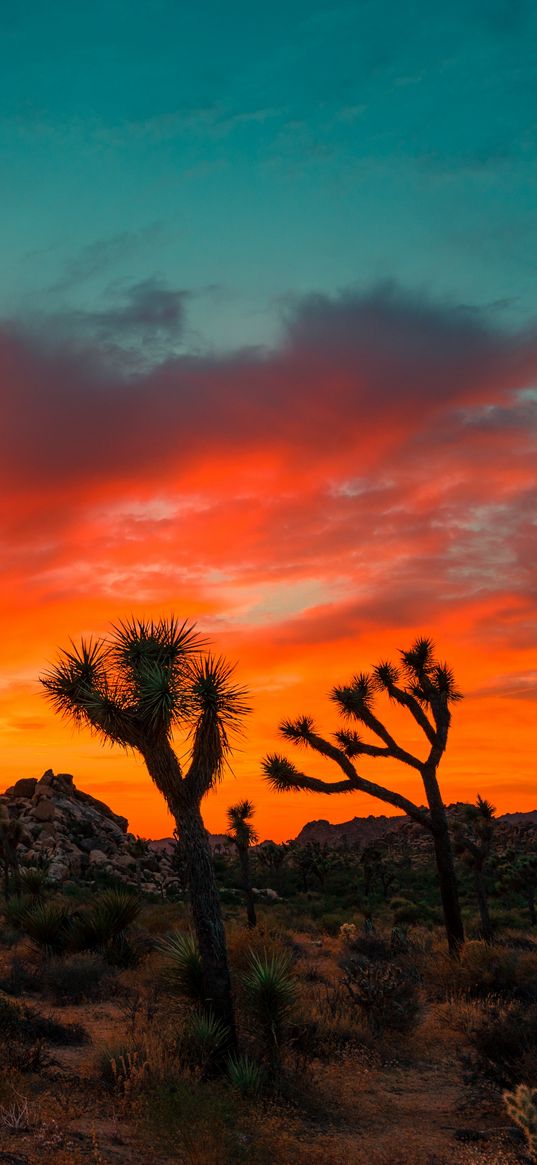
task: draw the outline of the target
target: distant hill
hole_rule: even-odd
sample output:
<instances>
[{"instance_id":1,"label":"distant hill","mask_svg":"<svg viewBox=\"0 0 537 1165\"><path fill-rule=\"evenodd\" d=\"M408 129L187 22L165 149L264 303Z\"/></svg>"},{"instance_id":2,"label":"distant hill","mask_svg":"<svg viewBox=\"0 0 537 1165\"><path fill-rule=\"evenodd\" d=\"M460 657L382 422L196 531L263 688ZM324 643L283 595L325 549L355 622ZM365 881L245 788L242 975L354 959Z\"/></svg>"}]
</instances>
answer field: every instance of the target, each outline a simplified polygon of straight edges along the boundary
<instances>
[{"instance_id":1,"label":"distant hill","mask_svg":"<svg viewBox=\"0 0 537 1165\"><path fill-rule=\"evenodd\" d=\"M300 831L295 840L301 845L312 841L335 846L346 844L363 848L377 841L387 833L398 829L405 824L414 826L406 815L384 816L370 815L366 817L355 817L346 822L333 824L324 819L308 822ZM507 826L531 825L537 827L537 809L526 812L516 812L499 815L497 820ZM171 837L150 842L150 846L156 850L171 851L175 842ZM218 852L227 842L224 834L208 834L213 852ZM462 802L448 806L448 814L454 815L464 807Z\"/></svg>"},{"instance_id":2,"label":"distant hill","mask_svg":"<svg viewBox=\"0 0 537 1165\"><path fill-rule=\"evenodd\" d=\"M344 843L362 848L378 840L387 833L411 822L405 814L388 817L383 815L370 817L357 817L339 824L332 824L323 819L307 823L295 839L301 844L312 841L336 846ZM526 812L515 812L498 815L497 821L507 826L533 825L537 827L537 809ZM448 806L448 815L456 816L464 806L461 802Z\"/></svg>"}]
</instances>

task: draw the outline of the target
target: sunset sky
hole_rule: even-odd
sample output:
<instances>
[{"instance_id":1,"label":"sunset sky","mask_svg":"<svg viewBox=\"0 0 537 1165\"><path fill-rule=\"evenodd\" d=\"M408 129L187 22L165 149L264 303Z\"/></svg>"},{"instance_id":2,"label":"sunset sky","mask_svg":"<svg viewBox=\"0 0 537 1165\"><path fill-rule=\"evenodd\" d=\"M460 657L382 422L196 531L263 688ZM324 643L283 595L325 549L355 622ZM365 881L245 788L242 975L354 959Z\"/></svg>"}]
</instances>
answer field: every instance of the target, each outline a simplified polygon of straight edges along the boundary
<instances>
[{"instance_id":1,"label":"sunset sky","mask_svg":"<svg viewBox=\"0 0 537 1165\"><path fill-rule=\"evenodd\" d=\"M246 795L256 803L259 834L285 840L314 817L340 821L386 809L364 795L332 798L271 792L261 779L260 759L278 744L279 718L313 711L326 733L338 727L327 694L332 684L409 645L415 633L431 634L455 670L466 700L457 707L442 779L448 800L489 797L501 811L536 808L535 717L537 693L536 547L537 541L537 244L535 64L537 8L530 0L450 0L449 4L368 0L330 4L299 0L272 3L98 0L91 4L31 1L3 9L0 55L0 143L3 205L0 286L0 497L2 560L0 576L0 789L52 766L107 802L143 836L168 835L172 824L141 763L58 721L44 701L36 678L70 637L103 633L117 617L173 613L198 622L250 690L253 709L228 778L204 806L209 829L220 830L228 804ZM369 759L360 771L422 800L415 777ZM396 717L400 740L417 744L410 725Z\"/></svg>"}]
</instances>

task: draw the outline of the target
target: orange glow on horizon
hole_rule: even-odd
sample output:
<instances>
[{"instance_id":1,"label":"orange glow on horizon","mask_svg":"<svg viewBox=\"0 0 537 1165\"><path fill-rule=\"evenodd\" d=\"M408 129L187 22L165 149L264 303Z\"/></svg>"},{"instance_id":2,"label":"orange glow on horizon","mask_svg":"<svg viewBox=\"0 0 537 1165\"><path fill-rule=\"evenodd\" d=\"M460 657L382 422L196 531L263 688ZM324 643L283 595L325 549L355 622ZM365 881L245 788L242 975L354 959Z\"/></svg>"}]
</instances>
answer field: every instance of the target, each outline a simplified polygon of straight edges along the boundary
<instances>
[{"instance_id":1,"label":"orange glow on horizon","mask_svg":"<svg viewBox=\"0 0 537 1165\"><path fill-rule=\"evenodd\" d=\"M250 690L253 709L233 762L234 772L204 804L207 826L220 832L228 804L245 795L256 803L258 832L279 840L294 836L308 819L340 821L390 809L362 795L331 797L271 793L260 777L260 760L267 751L285 751L276 733L281 717L312 712L326 733L337 727L327 694L333 685L408 646L416 634L432 634L440 656L453 666L466 699L454 711L452 735L441 773L445 800L473 800L479 791L503 811L537 808L534 754L537 647L535 608L535 518L537 495L534 419L537 346L531 333L498 331L478 315L432 304L387 288L367 295L317 296L298 305L277 348L222 357L176 356L131 375L101 353L4 331L0 337L0 517L3 551L0 593L0 788L48 769L72 772L77 783L129 818L132 830L148 837L169 834L172 825L141 763L56 719L45 703L36 679L70 638L103 633L119 617L173 614L197 622L219 652L238 663L237 678ZM420 801L423 795L411 771L388 771L371 759L362 769ZM401 737L413 728L387 710ZM320 762L301 754L317 773Z\"/></svg>"}]
</instances>

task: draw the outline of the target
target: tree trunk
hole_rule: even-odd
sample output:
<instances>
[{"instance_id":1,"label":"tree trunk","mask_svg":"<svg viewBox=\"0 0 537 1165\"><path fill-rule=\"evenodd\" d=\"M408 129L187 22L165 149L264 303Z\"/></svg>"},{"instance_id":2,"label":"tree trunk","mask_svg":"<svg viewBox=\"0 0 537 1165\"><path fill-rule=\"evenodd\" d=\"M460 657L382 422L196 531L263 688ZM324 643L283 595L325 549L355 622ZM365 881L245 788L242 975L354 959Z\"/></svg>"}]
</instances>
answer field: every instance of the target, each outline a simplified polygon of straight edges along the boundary
<instances>
[{"instance_id":1,"label":"tree trunk","mask_svg":"<svg viewBox=\"0 0 537 1165\"><path fill-rule=\"evenodd\" d=\"M445 927L449 950L452 955L458 956L461 947L464 943L464 933L451 840L446 812L436 775L436 764L423 766L422 777L428 800L435 853L438 878L443 910Z\"/></svg>"},{"instance_id":2,"label":"tree trunk","mask_svg":"<svg viewBox=\"0 0 537 1165\"><path fill-rule=\"evenodd\" d=\"M229 1031L228 1050L236 1048L236 1032L224 928L209 842L198 804L182 806L177 823L178 831L183 850L194 925L202 962L204 993L206 1001L217 1018L223 1022Z\"/></svg>"},{"instance_id":3,"label":"tree trunk","mask_svg":"<svg viewBox=\"0 0 537 1165\"><path fill-rule=\"evenodd\" d=\"M443 823L433 824L433 836L438 878L449 950L451 954L458 955L460 949L464 942L464 933L452 849L447 820Z\"/></svg>"},{"instance_id":4,"label":"tree trunk","mask_svg":"<svg viewBox=\"0 0 537 1165\"><path fill-rule=\"evenodd\" d=\"M494 932L488 906L488 901L484 881L482 869L476 868L474 871L474 878L481 922L481 932L483 940L488 944L492 944L494 940Z\"/></svg>"},{"instance_id":5,"label":"tree trunk","mask_svg":"<svg viewBox=\"0 0 537 1165\"><path fill-rule=\"evenodd\" d=\"M203 823L198 799L191 789L187 793L184 789L180 765L170 744L165 742L154 747L144 749L143 754L150 776L163 796L176 822L177 836L184 862L185 878L189 892L194 925L202 964L204 994L215 1015L228 1029L229 1035L225 1051L234 1051L237 1045L236 1031L224 926L208 837Z\"/></svg>"},{"instance_id":6,"label":"tree trunk","mask_svg":"<svg viewBox=\"0 0 537 1165\"><path fill-rule=\"evenodd\" d=\"M255 908L253 891L251 881L249 855L247 846L237 846L238 850L241 872L241 878L246 901L247 917L247 922L250 929L255 928L257 921Z\"/></svg>"}]
</instances>

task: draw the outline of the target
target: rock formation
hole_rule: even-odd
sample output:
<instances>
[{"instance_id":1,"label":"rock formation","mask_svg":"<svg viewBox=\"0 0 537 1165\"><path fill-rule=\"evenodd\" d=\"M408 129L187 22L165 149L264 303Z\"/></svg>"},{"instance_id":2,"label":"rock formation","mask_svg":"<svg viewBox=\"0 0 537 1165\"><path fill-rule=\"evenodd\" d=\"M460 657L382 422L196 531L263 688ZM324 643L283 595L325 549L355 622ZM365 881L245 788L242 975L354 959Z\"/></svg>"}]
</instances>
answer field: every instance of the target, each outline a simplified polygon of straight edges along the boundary
<instances>
[{"instance_id":1,"label":"rock formation","mask_svg":"<svg viewBox=\"0 0 537 1165\"><path fill-rule=\"evenodd\" d=\"M19 846L19 855L26 867L47 862L49 879L60 883L81 878L91 882L100 872L152 893L165 893L180 888L172 864L172 850L160 851L149 846L136 846L134 836L128 832L128 820L114 813L107 805L76 787L72 775L47 770L40 779L22 778L0 795L0 803L7 807L10 817L19 819L24 827L26 841Z\"/></svg>"}]
</instances>

